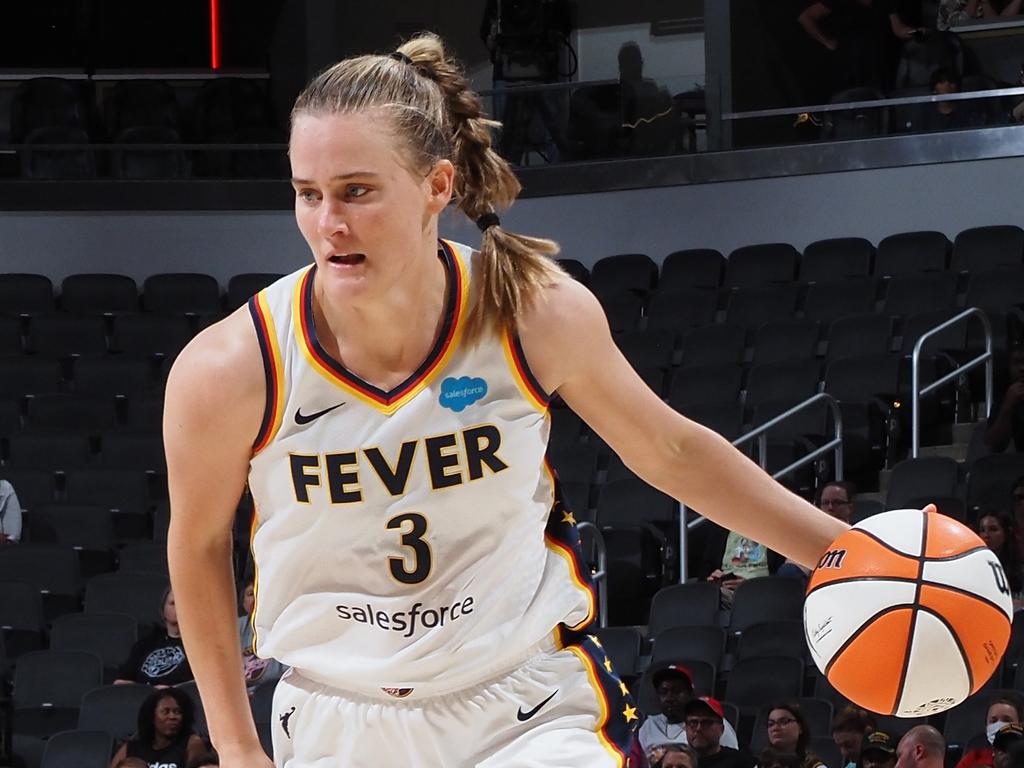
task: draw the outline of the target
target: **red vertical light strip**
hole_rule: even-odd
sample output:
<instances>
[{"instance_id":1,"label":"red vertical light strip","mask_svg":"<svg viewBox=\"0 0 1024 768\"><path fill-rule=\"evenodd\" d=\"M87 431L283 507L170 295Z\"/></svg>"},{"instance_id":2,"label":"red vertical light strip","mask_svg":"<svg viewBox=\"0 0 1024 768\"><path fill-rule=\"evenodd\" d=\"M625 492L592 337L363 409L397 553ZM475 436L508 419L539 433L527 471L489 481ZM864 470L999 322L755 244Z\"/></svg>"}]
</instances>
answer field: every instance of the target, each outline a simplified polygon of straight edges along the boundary
<instances>
[{"instance_id":1,"label":"red vertical light strip","mask_svg":"<svg viewBox=\"0 0 1024 768\"><path fill-rule=\"evenodd\" d=\"M215 70L220 68L220 41L219 36L220 32L219 23L219 0L210 0L210 21L211 43L211 68Z\"/></svg>"}]
</instances>

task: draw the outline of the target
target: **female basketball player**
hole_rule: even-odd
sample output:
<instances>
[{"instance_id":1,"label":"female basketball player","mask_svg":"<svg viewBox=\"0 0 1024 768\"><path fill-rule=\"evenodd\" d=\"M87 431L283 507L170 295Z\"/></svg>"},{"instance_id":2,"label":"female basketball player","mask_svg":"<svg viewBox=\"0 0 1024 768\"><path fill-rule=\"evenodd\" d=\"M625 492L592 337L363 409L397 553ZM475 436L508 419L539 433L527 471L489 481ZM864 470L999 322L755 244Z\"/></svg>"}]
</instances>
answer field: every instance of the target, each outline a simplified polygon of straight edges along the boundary
<instances>
[{"instance_id":1,"label":"female basketball player","mask_svg":"<svg viewBox=\"0 0 1024 768\"><path fill-rule=\"evenodd\" d=\"M250 716L241 669L231 566L231 529L237 500L248 481L256 506L252 545L257 572L254 630L258 652L293 668L277 687L272 724L276 763L290 766L621 766L638 716L599 645L581 633L595 613L593 595L574 555L575 520L555 499L554 481L544 464L549 396L556 392L645 480L718 521L809 566L846 527L783 489L720 437L677 414L645 387L614 346L602 309L589 291L562 274L551 259L556 244L503 230L494 211L513 202L520 188L510 168L490 147L491 122L436 36L407 41L396 54L347 59L318 76L300 95L293 111L290 147L297 223L312 252L314 263L264 290L244 308L199 335L179 357L167 384L165 426L172 509L168 551L181 624L216 748L227 768L267 766ZM484 231L480 252L438 239L438 217L451 200Z\"/></svg>"}]
</instances>

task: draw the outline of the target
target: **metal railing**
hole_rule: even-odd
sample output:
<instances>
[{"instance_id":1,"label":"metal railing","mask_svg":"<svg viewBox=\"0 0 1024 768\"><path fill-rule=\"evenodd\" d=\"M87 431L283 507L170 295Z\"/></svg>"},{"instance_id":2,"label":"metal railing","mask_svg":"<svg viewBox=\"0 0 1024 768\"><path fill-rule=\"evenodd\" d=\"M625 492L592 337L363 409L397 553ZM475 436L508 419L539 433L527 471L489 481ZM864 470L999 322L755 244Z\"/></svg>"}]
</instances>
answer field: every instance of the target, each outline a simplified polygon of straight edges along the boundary
<instances>
[{"instance_id":1,"label":"metal railing","mask_svg":"<svg viewBox=\"0 0 1024 768\"><path fill-rule=\"evenodd\" d=\"M985 419L989 417L992 400L992 379L993 375L992 334L990 321L981 309L973 307L965 310L921 335L914 347L911 358L912 378L912 401L911 458L917 458L919 454L920 432L920 397L961 376L968 371L984 363L986 368L985 379ZM958 365L953 371L922 388L920 384L920 354L925 341L946 329L976 316L981 322L985 338L985 351L971 360Z\"/></svg>"},{"instance_id":2,"label":"metal railing","mask_svg":"<svg viewBox=\"0 0 1024 768\"><path fill-rule=\"evenodd\" d=\"M593 529L597 558L597 570L592 572L591 576L596 586L598 605L598 623L601 628L607 627L608 617L607 553L605 544L600 531L595 524L588 521L581 521L577 523L577 528L580 533L586 529Z\"/></svg>"},{"instance_id":3,"label":"metal railing","mask_svg":"<svg viewBox=\"0 0 1024 768\"><path fill-rule=\"evenodd\" d=\"M772 478L777 480L810 463L829 452L834 452L835 480L842 480L843 464L842 417L838 402L828 393L819 393L801 402L733 441L732 445L737 448L757 438L758 442L759 464L761 468L767 470L767 432L781 422L806 409L820 402L826 402L832 415L833 427L833 437L828 442L772 474ZM686 518L687 505L680 503L679 547L679 582L686 582L687 543L688 531L706 523L706 518L700 517L687 523Z\"/></svg>"}]
</instances>

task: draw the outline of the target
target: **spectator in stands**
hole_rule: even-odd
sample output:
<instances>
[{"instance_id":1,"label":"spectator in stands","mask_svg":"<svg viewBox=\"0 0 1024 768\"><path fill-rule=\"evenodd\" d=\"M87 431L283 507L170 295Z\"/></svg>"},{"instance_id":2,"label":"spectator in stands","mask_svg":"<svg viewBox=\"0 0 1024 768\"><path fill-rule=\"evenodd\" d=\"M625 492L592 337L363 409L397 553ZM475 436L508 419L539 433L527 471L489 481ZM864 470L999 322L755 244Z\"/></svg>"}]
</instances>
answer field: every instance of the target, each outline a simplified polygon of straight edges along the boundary
<instances>
[{"instance_id":1,"label":"spectator in stands","mask_svg":"<svg viewBox=\"0 0 1024 768\"><path fill-rule=\"evenodd\" d=\"M832 722L832 735L847 768L858 765L866 736L873 731L875 724L874 717L865 710L856 707L852 705L848 705L835 715Z\"/></svg>"},{"instance_id":2,"label":"spectator in stands","mask_svg":"<svg viewBox=\"0 0 1024 768\"><path fill-rule=\"evenodd\" d=\"M206 743L193 731L194 711L192 700L183 692L173 689L168 689L154 692L142 704L139 709L136 733L133 738L122 744L115 754L111 764L115 768L128 756L144 759L148 766L158 765L162 768L185 768L192 761L207 751Z\"/></svg>"},{"instance_id":3,"label":"spectator in stands","mask_svg":"<svg viewBox=\"0 0 1024 768\"><path fill-rule=\"evenodd\" d=\"M251 616L255 605L254 580L249 577L241 595L241 603L244 613L238 620L239 634L246 684L250 694L261 684L273 682L280 678L284 671L283 665L273 659L264 659L257 656L254 650L254 639Z\"/></svg>"},{"instance_id":4,"label":"spectator in stands","mask_svg":"<svg viewBox=\"0 0 1024 768\"><path fill-rule=\"evenodd\" d=\"M850 524L853 508L852 499L856 492L856 487L852 482L842 481L830 481L821 487L817 495L816 505L831 516L846 523ZM788 559L778 568L777 575L784 577L799 579L805 586L810 574L810 569Z\"/></svg>"},{"instance_id":5,"label":"spectator in stands","mask_svg":"<svg viewBox=\"0 0 1024 768\"><path fill-rule=\"evenodd\" d=\"M945 742L941 734L934 727L926 725L920 725L912 728L902 737L897 748L897 768L943 768L945 753Z\"/></svg>"},{"instance_id":6,"label":"spectator in stands","mask_svg":"<svg viewBox=\"0 0 1024 768\"><path fill-rule=\"evenodd\" d=\"M1009 768L1008 763L1009 751L1014 744L1024 743L1024 727L1019 723L1004 724L995 735L992 743L993 753L992 764L993 768Z\"/></svg>"},{"instance_id":7,"label":"spectator in stands","mask_svg":"<svg viewBox=\"0 0 1024 768\"><path fill-rule=\"evenodd\" d=\"M1017 546L1018 536L1013 518L1003 513L987 512L978 519L978 533L988 548L996 554L1003 568L1010 591L1014 598L1015 607L1019 607L1022 588L1024 588L1024 573L1022 569Z\"/></svg>"},{"instance_id":8,"label":"spectator in stands","mask_svg":"<svg viewBox=\"0 0 1024 768\"><path fill-rule=\"evenodd\" d=\"M669 664L654 671L651 678L662 712L648 716L638 731L637 738L644 753L652 764L661 757L661 747L670 744L688 744L688 737L684 721L686 704L694 697L693 681L688 669L681 664ZM738 749L738 741L735 730L729 722L725 721L721 742L723 746Z\"/></svg>"},{"instance_id":9,"label":"spectator in stands","mask_svg":"<svg viewBox=\"0 0 1024 768\"><path fill-rule=\"evenodd\" d=\"M703 696L689 700L685 707L685 722L688 744L697 754L700 768L753 768L755 762L748 752L721 745L725 724L724 711L720 703L712 697Z\"/></svg>"},{"instance_id":10,"label":"spectator in stands","mask_svg":"<svg viewBox=\"0 0 1024 768\"><path fill-rule=\"evenodd\" d=\"M1021 0L1013 0L997 5L990 0L941 0L939 5L936 26L939 30L945 31L968 22L974 19L986 19L1005 18L1021 14Z\"/></svg>"},{"instance_id":11,"label":"spectator in stands","mask_svg":"<svg viewBox=\"0 0 1024 768\"><path fill-rule=\"evenodd\" d=\"M178 623L173 592L169 587L163 594L160 604L161 622L155 625L150 633L138 640L133 647L114 684L138 683L149 684L161 689L193 680L193 675L184 648Z\"/></svg>"},{"instance_id":12,"label":"spectator in stands","mask_svg":"<svg viewBox=\"0 0 1024 768\"><path fill-rule=\"evenodd\" d=\"M994 453L1004 452L1012 439L1016 451L1021 452L1024 448L1024 381L1024 346L1017 344L1010 349L1008 357L1008 371L1010 383L1000 401L993 406L984 438L987 446Z\"/></svg>"},{"instance_id":13,"label":"spectator in stands","mask_svg":"<svg viewBox=\"0 0 1024 768\"><path fill-rule=\"evenodd\" d=\"M219 758L217 754L213 752L207 752L200 755L196 758L189 761L187 768L217 768L219 765Z\"/></svg>"},{"instance_id":14,"label":"spectator in stands","mask_svg":"<svg viewBox=\"0 0 1024 768\"><path fill-rule=\"evenodd\" d=\"M807 721L796 702L780 702L771 706L767 721L767 730L769 745L779 751L796 755L801 759L801 768L823 768L824 764L818 757L808 750L811 735Z\"/></svg>"},{"instance_id":15,"label":"spectator in stands","mask_svg":"<svg viewBox=\"0 0 1024 768\"><path fill-rule=\"evenodd\" d=\"M979 122L978 113L974 112L966 103L959 101L937 101L925 112L924 129L928 131L937 131L963 129ZM959 93L961 88L961 81L958 74L946 68L938 68L932 74L930 80L931 92L936 95L947 95Z\"/></svg>"},{"instance_id":16,"label":"spectator in stands","mask_svg":"<svg viewBox=\"0 0 1024 768\"><path fill-rule=\"evenodd\" d=\"M784 562L784 557L759 543L732 531L728 531L720 526L714 526L709 532L700 573L707 573L707 580L719 582L723 606L727 607L731 606L736 588L747 579L767 576L775 573Z\"/></svg>"},{"instance_id":17,"label":"spectator in stands","mask_svg":"<svg viewBox=\"0 0 1024 768\"><path fill-rule=\"evenodd\" d=\"M801 768L802 762L800 758L794 753L781 751L769 746L763 749L760 754L758 760L758 768Z\"/></svg>"},{"instance_id":18,"label":"spectator in stands","mask_svg":"<svg viewBox=\"0 0 1024 768\"><path fill-rule=\"evenodd\" d=\"M1022 720L1022 710L1024 703L1014 696L1001 694L992 699L986 712L985 734L974 737L968 743L968 747L956 768L980 768L993 765L993 746L995 738L1002 728L1010 724L1020 724Z\"/></svg>"},{"instance_id":19,"label":"spectator in stands","mask_svg":"<svg viewBox=\"0 0 1024 768\"><path fill-rule=\"evenodd\" d=\"M0 479L0 545L13 544L20 541L22 526L22 515L23 511L14 488L9 481Z\"/></svg>"},{"instance_id":20,"label":"spectator in stands","mask_svg":"<svg viewBox=\"0 0 1024 768\"><path fill-rule=\"evenodd\" d=\"M885 0L809 0L798 17L798 22L807 34L831 54L829 63L833 71L832 86L833 93L850 88L864 86L885 89L888 84L889 58L886 45L890 35L889 3Z\"/></svg>"},{"instance_id":21,"label":"spectator in stands","mask_svg":"<svg viewBox=\"0 0 1024 768\"><path fill-rule=\"evenodd\" d=\"M881 731L873 731L866 739L861 754L860 768L894 768L897 758L896 747L892 738L888 733Z\"/></svg>"},{"instance_id":22,"label":"spectator in stands","mask_svg":"<svg viewBox=\"0 0 1024 768\"><path fill-rule=\"evenodd\" d=\"M653 768L697 768L698 764L698 756L695 750L687 745L674 744L664 747L662 756L660 760L651 767Z\"/></svg>"}]
</instances>

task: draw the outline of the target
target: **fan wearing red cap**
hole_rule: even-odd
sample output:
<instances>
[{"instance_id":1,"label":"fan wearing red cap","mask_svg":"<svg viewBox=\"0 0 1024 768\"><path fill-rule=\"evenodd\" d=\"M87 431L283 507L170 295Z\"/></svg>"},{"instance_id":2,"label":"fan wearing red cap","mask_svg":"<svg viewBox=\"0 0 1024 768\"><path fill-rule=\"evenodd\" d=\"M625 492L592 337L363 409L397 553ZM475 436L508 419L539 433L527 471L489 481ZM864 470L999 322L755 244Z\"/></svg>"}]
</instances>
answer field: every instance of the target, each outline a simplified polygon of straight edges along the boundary
<instances>
[{"instance_id":1,"label":"fan wearing red cap","mask_svg":"<svg viewBox=\"0 0 1024 768\"><path fill-rule=\"evenodd\" d=\"M684 708L685 718L685 726L689 745L697 752L699 765L703 768L753 768L755 761L747 751L723 746L721 742L723 737L725 721L724 711L719 701L711 697L704 696L690 700Z\"/></svg>"},{"instance_id":2,"label":"fan wearing red cap","mask_svg":"<svg viewBox=\"0 0 1024 768\"><path fill-rule=\"evenodd\" d=\"M683 664L674 663L657 668L651 676L651 681L659 701L661 712L647 717L639 730L637 737L644 753L652 763L660 757L660 748L668 744L688 744L688 738L685 726L685 706L694 698L694 688L691 674ZM725 720L722 746L737 748L738 742L735 731L729 722Z\"/></svg>"}]
</instances>

